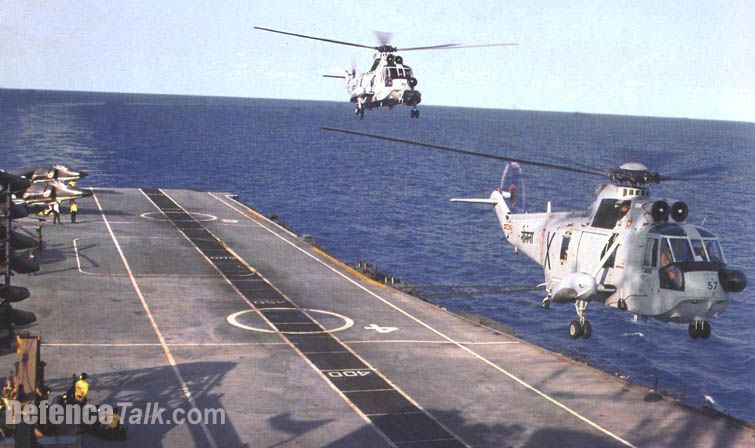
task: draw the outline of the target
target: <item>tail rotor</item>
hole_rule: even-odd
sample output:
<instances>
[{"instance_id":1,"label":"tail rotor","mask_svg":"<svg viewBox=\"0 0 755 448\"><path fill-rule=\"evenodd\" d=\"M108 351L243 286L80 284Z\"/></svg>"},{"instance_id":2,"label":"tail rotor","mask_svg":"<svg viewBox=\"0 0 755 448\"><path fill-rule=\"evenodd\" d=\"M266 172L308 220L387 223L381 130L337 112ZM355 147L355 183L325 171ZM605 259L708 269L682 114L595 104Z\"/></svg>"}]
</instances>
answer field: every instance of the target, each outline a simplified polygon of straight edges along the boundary
<instances>
[{"instance_id":1,"label":"tail rotor","mask_svg":"<svg viewBox=\"0 0 755 448\"><path fill-rule=\"evenodd\" d=\"M510 209L515 212L525 211L525 192L523 171L519 163L513 162L508 162L504 167L499 188L499 191L508 193L507 201Z\"/></svg>"}]
</instances>

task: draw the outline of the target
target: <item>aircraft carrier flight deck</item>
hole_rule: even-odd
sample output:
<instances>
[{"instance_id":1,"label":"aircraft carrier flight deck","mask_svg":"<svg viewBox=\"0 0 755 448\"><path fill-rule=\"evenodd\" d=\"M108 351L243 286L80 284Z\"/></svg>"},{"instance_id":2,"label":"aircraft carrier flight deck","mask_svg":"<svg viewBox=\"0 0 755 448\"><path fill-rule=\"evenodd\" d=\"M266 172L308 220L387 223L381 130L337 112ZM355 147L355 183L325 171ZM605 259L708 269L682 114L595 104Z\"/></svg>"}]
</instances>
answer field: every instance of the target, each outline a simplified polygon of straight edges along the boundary
<instances>
[{"instance_id":1,"label":"aircraft carrier flight deck","mask_svg":"<svg viewBox=\"0 0 755 448\"><path fill-rule=\"evenodd\" d=\"M129 425L127 441L105 442L86 434L82 446L283 447L403 447L407 448L476 447L730 447L755 445L755 431L730 420L698 411L654 395L651 391L455 315L440 308L370 280L237 201L231 194L178 190L102 188L80 204L77 224L43 225L45 248L37 255L42 268L36 275L14 275L14 283L28 287L35 297L23 305L38 316L30 331L41 336L47 383L58 393L68 385L74 372L87 372L91 381L90 401L100 403L130 402L142 409L155 402L165 409L224 409L226 423ZM0 356L0 366L10 370L16 358L15 352ZM37 221L26 217L17 224L31 228Z\"/></svg>"}]
</instances>

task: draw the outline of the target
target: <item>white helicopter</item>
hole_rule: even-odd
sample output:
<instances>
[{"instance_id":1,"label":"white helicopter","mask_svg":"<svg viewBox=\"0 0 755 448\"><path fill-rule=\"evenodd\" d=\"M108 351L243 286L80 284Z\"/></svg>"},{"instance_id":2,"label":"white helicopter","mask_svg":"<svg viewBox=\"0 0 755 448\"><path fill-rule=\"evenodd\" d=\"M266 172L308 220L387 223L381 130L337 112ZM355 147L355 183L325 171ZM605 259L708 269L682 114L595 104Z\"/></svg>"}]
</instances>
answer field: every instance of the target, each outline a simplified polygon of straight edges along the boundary
<instances>
[{"instance_id":1,"label":"white helicopter","mask_svg":"<svg viewBox=\"0 0 755 448\"><path fill-rule=\"evenodd\" d=\"M519 163L567 171L606 177L614 182L602 187L587 212L552 212L549 201L545 213L524 213L518 210L517 202L523 199L522 188L504 173L501 186L484 199L451 199L451 201L485 204L493 207L507 241L544 268L546 295L541 304L547 309L551 302L575 304L578 320L570 321L569 334L572 338L589 338L592 332L590 324L584 317L589 302L597 302L629 312L643 319L651 317L664 322L688 323L689 337L707 339L712 331L707 319L717 316L726 309L730 293L742 292L748 283L744 272L728 268L717 237L706 229L687 223L688 207L683 201L650 196L649 184L679 179L661 176L639 163L626 163L615 169L605 171L568 167L547 163L522 160L440 145L336 128L322 129L510 162L513 174L517 172Z\"/></svg>"},{"instance_id":2,"label":"white helicopter","mask_svg":"<svg viewBox=\"0 0 755 448\"><path fill-rule=\"evenodd\" d=\"M403 57L394 53L401 51L436 50L519 45L515 43L508 43L473 45L449 44L405 48L399 49L389 44L390 33L376 33L380 42L379 46L365 45L305 35L259 27L253 27L259 30L354 47L371 49L376 51L371 69L367 72L357 73L355 68L347 69L344 75L323 75L324 77L346 79L346 88L350 96L350 102L355 103L355 113L362 120L365 110L385 106L392 108L397 105L411 106L410 118L419 118L419 111L416 106L421 102L421 93L415 89L418 83L410 66L404 64Z\"/></svg>"}]
</instances>

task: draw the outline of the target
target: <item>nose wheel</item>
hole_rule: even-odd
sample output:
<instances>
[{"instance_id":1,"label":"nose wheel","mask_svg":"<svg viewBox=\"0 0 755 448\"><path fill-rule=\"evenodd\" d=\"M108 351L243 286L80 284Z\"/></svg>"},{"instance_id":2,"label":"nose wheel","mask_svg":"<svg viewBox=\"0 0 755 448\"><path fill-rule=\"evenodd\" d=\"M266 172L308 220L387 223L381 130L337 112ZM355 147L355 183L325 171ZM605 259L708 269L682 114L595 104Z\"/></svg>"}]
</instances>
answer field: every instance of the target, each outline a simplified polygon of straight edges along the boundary
<instances>
[{"instance_id":1,"label":"nose wheel","mask_svg":"<svg viewBox=\"0 0 755 448\"><path fill-rule=\"evenodd\" d=\"M357 105L354 112L355 112L356 115L359 116L360 120L363 119L365 110L364 111L364 107Z\"/></svg>"},{"instance_id":2,"label":"nose wheel","mask_svg":"<svg viewBox=\"0 0 755 448\"><path fill-rule=\"evenodd\" d=\"M704 339L708 339L711 334L711 328L710 324L706 321L699 321L698 320L690 322L688 329L689 336L695 339L701 338Z\"/></svg>"},{"instance_id":3,"label":"nose wheel","mask_svg":"<svg viewBox=\"0 0 755 448\"><path fill-rule=\"evenodd\" d=\"M418 118L419 118L420 114L419 110L415 108L413 108L410 112L410 117L415 119Z\"/></svg>"}]
</instances>

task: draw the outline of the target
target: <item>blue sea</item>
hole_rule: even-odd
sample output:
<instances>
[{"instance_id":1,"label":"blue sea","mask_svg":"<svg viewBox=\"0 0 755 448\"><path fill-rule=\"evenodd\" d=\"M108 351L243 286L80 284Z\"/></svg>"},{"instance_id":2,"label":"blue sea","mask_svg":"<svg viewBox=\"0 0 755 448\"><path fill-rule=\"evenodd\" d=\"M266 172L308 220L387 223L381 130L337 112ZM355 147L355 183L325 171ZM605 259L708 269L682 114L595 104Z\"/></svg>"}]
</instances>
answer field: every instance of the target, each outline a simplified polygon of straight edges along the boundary
<instances>
[{"instance_id":1,"label":"blue sea","mask_svg":"<svg viewBox=\"0 0 755 448\"><path fill-rule=\"evenodd\" d=\"M503 163L321 131L320 126L334 126L463 147L525 159L607 169L636 160L665 175L684 174L695 180L656 185L653 193L687 201L691 223L702 223L719 237L729 264L744 271L752 285L730 301L728 311L712 321L713 333L708 341L689 339L686 325L633 321L630 314L592 304L587 312L594 331L590 340L571 340L567 334L567 323L576 317L573 305L554 305L548 310L540 309L541 291L441 298L435 302L452 310L478 313L510 327L519 337L641 384L652 385L657 379L661 390L700 407L709 395L717 409L743 419L755 420L755 284L755 242L753 238L755 123L423 106L420 120L409 119L409 108L372 110L360 122L348 103L116 94L0 90L0 168L10 169L61 162L92 173L81 186L187 188L237 193L242 200L266 215L276 214L301 233L310 234L334 256L352 264L362 259L378 265L379 269L418 285L535 285L544 281L540 267L508 246L490 208L448 202L451 197L486 197L499 184ZM525 166L526 208L532 212L543 211L550 200L555 210L585 210L601 178Z\"/></svg>"}]
</instances>

